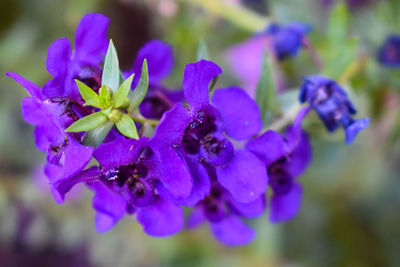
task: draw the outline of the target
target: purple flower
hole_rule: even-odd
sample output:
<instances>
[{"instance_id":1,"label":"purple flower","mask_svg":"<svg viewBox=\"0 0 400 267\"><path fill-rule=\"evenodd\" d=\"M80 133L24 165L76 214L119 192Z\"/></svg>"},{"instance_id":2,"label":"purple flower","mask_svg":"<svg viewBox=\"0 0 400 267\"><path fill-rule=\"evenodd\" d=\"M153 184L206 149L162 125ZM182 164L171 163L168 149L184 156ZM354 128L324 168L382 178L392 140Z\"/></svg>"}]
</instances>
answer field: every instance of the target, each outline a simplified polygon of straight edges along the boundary
<instances>
[{"instance_id":1,"label":"purple flower","mask_svg":"<svg viewBox=\"0 0 400 267\"><path fill-rule=\"evenodd\" d=\"M181 102L183 99L183 94L182 90L172 90L165 88L162 84L162 80L170 74L173 66L173 57L172 48L167 44L158 40L153 40L148 42L139 50L133 65L132 69L123 74L128 78L132 73L136 73L132 84L132 88L135 88L139 81L142 69L143 60L147 59L148 64L149 84L149 88L146 97L140 105L139 108L142 115L148 118L155 119L160 119L165 111L166 111L173 107L174 103Z\"/></svg>"},{"instance_id":2,"label":"purple flower","mask_svg":"<svg viewBox=\"0 0 400 267\"><path fill-rule=\"evenodd\" d=\"M399 68L400 66L400 35L390 35L386 40L380 49L379 49L377 57L378 61L383 65L387 67L394 68Z\"/></svg>"},{"instance_id":3,"label":"purple flower","mask_svg":"<svg viewBox=\"0 0 400 267\"><path fill-rule=\"evenodd\" d=\"M67 38L62 38L57 40L49 47L47 56L46 67L48 71L54 78L45 84L43 90L43 94L48 98L66 98L80 102L82 102L77 86L74 79L77 79L83 82L93 89L98 90L101 85L101 75L102 71L100 65L107 50L108 45L107 34L109 19L101 14L87 14L81 20L77 28L75 36L75 50L71 52L71 47Z\"/></svg>"},{"instance_id":4,"label":"purple flower","mask_svg":"<svg viewBox=\"0 0 400 267\"><path fill-rule=\"evenodd\" d=\"M191 191L192 181L186 163L173 155L166 157L166 151L161 157L160 153L153 140L143 137L137 140L120 137L113 141L102 145L94 151L94 156L100 164L100 167L93 167L86 170L71 179L54 185L61 196L65 195L76 183L86 182L95 193L93 200L93 206L96 211L96 228L100 233L109 230L127 213L136 213L138 221L142 224L145 232L150 235L157 236L167 236L177 232L183 227L183 212L181 208L169 201L162 198L157 191L160 186L175 198L183 198L188 196Z\"/></svg>"},{"instance_id":5,"label":"purple flower","mask_svg":"<svg viewBox=\"0 0 400 267\"><path fill-rule=\"evenodd\" d=\"M311 26L309 25L298 22L295 22L284 26L276 23L272 24L267 28L266 33L271 40L273 50L272 51L279 60L282 60L287 58L296 56L301 48L303 44L303 39L307 33L311 30Z\"/></svg>"},{"instance_id":6,"label":"purple flower","mask_svg":"<svg viewBox=\"0 0 400 267\"><path fill-rule=\"evenodd\" d=\"M299 98L301 103L308 102L312 108L316 111L328 130L331 132L335 131L341 124L344 129L346 137L346 144L352 143L359 131L364 130L369 124L369 120L368 118L356 120L351 117L356 113L356 110L346 93L335 81L319 75L314 75L304 79L300 92Z\"/></svg>"},{"instance_id":7,"label":"purple flower","mask_svg":"<svg viewBox=\"0 0 400 267\"><path fill-rule=\"evenodd\" d=\"M228 137L238 141L245 140L258 133L261 128L261 122L259 110L256 104L241 88L233 87L216 90L210 102L209 97L209 84L211 80L221 73L221 69L213 62L203 60L186 66L183 81L184 95L189 105L186 109L182 104L176 104L170 111L166 112L163 120L156 129L158 146L164 146L174 150L171 152L190 159L195 163L190 164L206 163L216 168L219 183L224 187L240 202L252 202L265 191L267 183L267 175L260 161L250 153L245 151L235 150L231 141ZM192 189L196 192L197 188Z\"/></svg>"},{"instance_id":8,"label":"purple flower","mask_svg":"<svg viewBox=\"0 0 400 267\"><path fill-rule=\"evenodd\" d=\"M214 167L208 167L208 172L211 178L211 186L209 194L195 206L187 221L188 228L193 228L208 220L213 235L221 242L227 245L233 246L246 244L252 241L255 236L254 230L242 222L241 218L254 218L260 216L263 212L265 208L265 200L263 195L260 196L252 202L246 203L240 203L223 187L217 181L215 169Z\"/></svg>"},{"instance_id":9,"label":"purple flower","mask_svg":"<svg viewBox=\"0 0 400 267\"><path fill-rule=\"evenodd\" d=\"M261 74L263 53L267 52L272 54L270 55L279 60L283 60L287 58L296 56L303 45L303 40L311 28L310 26L299 22L295 22L284 26L279 24L271 24L265 32L257 34L247 41L236 45L229 49L227 56L229 63L235 74L242 82L243 86L251 92L254 92Z\"/></svg>"},{"instance_id":10,"label":"purple flower","mask_svg":"<svg viewBox=\"0 0 400 267\"><path fill-rule=\"evenodd\" d=\"M92 156L93 148L81 145L79 141L80 135L65 134L64 129L74 121L76 114L62 103L49 100L45 97L42 91L39 87L15 73L6 73L25 88L31 97L25 97L22 101L22 115L25 121L36 126L34 132L36 144L39 150L47 154L47 163L45 167L45 172L51 183L60 182L64 181L77 174L87 165ZM63 199L62 200L54 189L53 191L57 203L62 203Z\"/></svg>"},{"instance_id":11,"label":"purple flower","mask_svg":"<svg viewBox=\"0 0 400 267\"><path fill-rule=\"evenodd\" d=\"M306 107L301 110L292 126L288 128L283 136L271 130L249 141L246 146L246 149L252 152L261 159L268 171L269 185L272 190L272 195L270 201L270 213L269 217L270 221L275 223L291 219L298 213L301 203L302 191L302 187L297 181L297 177L303 173L311 161L312 154L312 150L306 133L301 130L301 121L308 111L310 107Z\"/></svg>"}]
</instances>

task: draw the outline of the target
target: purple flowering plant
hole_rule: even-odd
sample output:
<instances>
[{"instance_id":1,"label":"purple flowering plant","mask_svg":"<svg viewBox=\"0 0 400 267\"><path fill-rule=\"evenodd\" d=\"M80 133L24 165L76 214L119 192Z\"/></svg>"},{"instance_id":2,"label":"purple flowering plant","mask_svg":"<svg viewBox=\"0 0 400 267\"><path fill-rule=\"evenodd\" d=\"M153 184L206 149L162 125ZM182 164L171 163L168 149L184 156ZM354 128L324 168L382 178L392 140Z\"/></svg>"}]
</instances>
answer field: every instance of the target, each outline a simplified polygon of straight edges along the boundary
<instances>
[{"instance_id":1,"label":"purple flowering plant","mask_svg":"<svg viewBox=\"0 0 400 267\"><path fill-rule=\"evenodd\" d=\"M191 229L206 222L217 240L231 246L248 244L257 234L248 224L248 220L261 216L268 208L270 222L277 223L293 219L300 210L303 191L299 179L311 163L312 155L310 136L302 126L302 122L313 108L331 133L340 126L344 127L347 145L352 143L358 132L368 127L369 119L356 120L352 116L357 112L344 89L334 80L321 75L305 77L299 91L299 99L303 106L297 102L290 111L282 110L278 103L273 76L274 65L268 59L272 57L280 61L288 57L295 57L301 47L308 45L305 37L310 28L301 22L287 25L271 24L266 31L239 48L231 50L230 57L239 77L246 77L243 89L236 86L214 89L217 76L223 76L221 67L212 61L203 52L197 62L187 64L183 74L182 89L171 90L165 87L161 81L170 73L173 65L172 48L162 41L153 40L145 44L139 51L130 70L120 71L117 52L112 41L107 38L108 19L100 14L86 14L76 30L74 51L65 37L56 41L48 49L46 68L53 77L41 88L15 73L6 74L25 88L29 95L22 100L22 116L27 123L35 126L34 137L38 149L47 154L44 170L57 203L62 204L73 186L85 185L94 192L92 203L95 214L95 227L98 232L105 232L111 229L125 216L134 216L149 236L162 237L174 235L185 227ZM240 63L246 57L251 60ZM183 209L191 211L185 214Z\"/></svg>"}]
</instances>

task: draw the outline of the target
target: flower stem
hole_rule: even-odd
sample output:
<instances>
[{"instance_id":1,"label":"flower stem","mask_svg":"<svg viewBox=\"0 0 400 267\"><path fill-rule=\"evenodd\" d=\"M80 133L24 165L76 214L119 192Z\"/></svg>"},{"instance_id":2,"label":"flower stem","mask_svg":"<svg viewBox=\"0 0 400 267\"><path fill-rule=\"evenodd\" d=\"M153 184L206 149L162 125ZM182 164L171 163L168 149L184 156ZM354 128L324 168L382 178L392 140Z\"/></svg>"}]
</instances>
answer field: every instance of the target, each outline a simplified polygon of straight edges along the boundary
<instances>
[{"instance_id":1,"label":"flower stem","mask_svg":"<svg viewBox=\"0 0 400 267\"><path fill-rule=\"evenodd\" d=\"M261 133L263 133L268 130L278 131L283 130L285 126L286 126L292 122L296 116L298 112L302 107L303 106L299 103L294 104L292 107L282 114L281 118L273 122L262 129Z\"/></svg>"},{"instance_id":2,"label":"flower stem","mask_svg":"<svg viewBox=\"0 0 400 267\"><path fill-rule=\"evenodd\" d=\"M252 32L256 32L264 30L268 25L270 21L267 17L261 16L249 10L238 4L230 4L225 2L221 0L180 0L178 1L189 3L201 7L207 11L207 12L212 13L228 20L240 27L248 31Z\"/></svg>"},{"instance_id":3,"label":"flower stem","mask_svg":"<svg viewBox=\"0 0 400 267\"><path fill-rule=\"evenodd\" d=\"M127 114L136 122L143 123L141 124L148 123L150 125L156 127L159 122L159 120L154 120L148 119L141 117L131 114Z\"/></svg>"}]
</instances>

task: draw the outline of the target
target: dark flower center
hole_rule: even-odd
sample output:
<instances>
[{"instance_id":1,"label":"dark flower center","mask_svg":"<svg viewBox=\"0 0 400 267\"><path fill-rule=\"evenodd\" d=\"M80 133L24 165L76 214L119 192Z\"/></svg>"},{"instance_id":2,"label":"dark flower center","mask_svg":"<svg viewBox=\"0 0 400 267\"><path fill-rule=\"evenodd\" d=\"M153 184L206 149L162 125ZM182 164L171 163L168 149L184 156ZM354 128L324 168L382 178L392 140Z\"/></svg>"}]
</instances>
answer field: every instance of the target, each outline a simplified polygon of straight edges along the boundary
<instances>
[{"instance_id":1,"label":"dark flower center","mask_svg":"<svg viewBox=\"0 0 400 267\"><path fill-rule=\"evenodd\" d=\"M98 92L101 86L101 72L98 70L94 68L88 67L83 67L75 79L78 79L96 92Z\"/></svg>"},{"instance_id":2,"label":"dark flower center","mask_svg":"<svg viewBox=\"0 0 400 267\"><path fill-rule=\"evenodd\" d=\"M156 96L150 96L146 97L140 105L140 110L143 116L147 118L154 119L160 119L165 112L169 110L172 107L161 98L159 96L155 95Z\"/></svg>"},{"instance_id":3,"label":"dark flower center","mask_svg":"<svg viewBox=\"0 0 400 267\"><path fill-rule=\"evenodd\" d=\"M184 149L186 153L191 154L196 154L199 152L202 139L211 133L216 131L215 117L200 110L197 115L193 121L188 125L184 132L182 140ZM216 147L212 149L217 149Z\"/></svg>"},{"instance_id":4,"label":"dark flower center","mask_svg":"<svg viewBox=\"0 0 400 267\"><path fill-rule=\"evenodd\" d=\"M268 168L268 175L270 178L270 185L272 188L275 194L281 195L285 195L286 194L291 190L293 183L293 178L289 173L287 169L287 165L286 164L288 159L286 157L282 157L282 158L271 164Z\"/></svg>"},{"instance_id":5,"label":"dark flower center","mask_svg":"<svg viewBox=\"0 0 400 267\"><path fill-rule=\"evenodd\" d=\"M148 168L142 162L138 162L129 165L121 166L117 168L106 171L103 176L111 185L117 186L117 190L121 192L125 197L129 203L135 207L141 207L146 206L151 204L155 196L154 187L152 179L148 179Z\"/></svg>"}]
</instances>

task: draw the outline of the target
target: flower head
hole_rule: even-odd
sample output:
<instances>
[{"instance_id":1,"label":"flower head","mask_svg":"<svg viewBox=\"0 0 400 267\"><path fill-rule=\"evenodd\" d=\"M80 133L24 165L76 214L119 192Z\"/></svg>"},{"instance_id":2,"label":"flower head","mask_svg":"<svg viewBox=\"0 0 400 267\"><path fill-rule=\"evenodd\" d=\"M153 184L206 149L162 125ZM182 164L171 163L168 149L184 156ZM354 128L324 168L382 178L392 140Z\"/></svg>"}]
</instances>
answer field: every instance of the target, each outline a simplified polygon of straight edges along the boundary
<instances>
[{"instance_id":1,"label":"flower head","mask_svg":"<svg viewBox=\"0 0 400 267\"><path fill-rule=\"evenodd\" d=\"M159 146L172 147L177 154L194 159L195 164L205 163L215 167L217 171L218 181L240 201L245 202L251 202L266 190L267 177L264 169L260 167L259 161L256 157L235 150L230 138L237 140L245 140L258 133L261 128L261 120L257 105L241 88L233 87L216 90L210 102L209 95L209 84L211 80L221 73L221 69L213 62L203 60L186 66L183 81L184 95L190 107L185 108L182 104L177 104L169 111L165 113L164 119L157 128L160 133L157 139Z\"/></svg>"},{"instance_id":2,"label":"flower head","mask_svg":"<svg viewBox=\"0 0 400 267\"><path fill-rule=\"evenodd\" d=\"M383 65L387 67L395 68L399 68L400 66L400 35L390 35L386 40L380 49L379 49L377 57L378 61Z\"/></svg>"},{"instance_id":3,"label":"flower head","mask_svg":"<svg viewBox=\"0 0 400 267\"><path fill-rule=\"evenodd\" d=\"M75 49L71 52L71 47L67 38L62 38L57 40L49 47L47 56L46 67L48 71L54 78L48 81L43 88L43 93L47 98L62 97L75 100L75 101L82 102L77 86L74 80L80 80L95 90L99 89L101 85L101 70L100 65L107 50L108 45L107 34L109 19L101 14L87 14L81 20L77 28L75 36Z\"/></svg>"},{"instance_id":4,"label":"flower head","mask_svg":"<svg viewBox=\"0 0 400 267\"><path fill-rule=\"evenodd\" d=\"M217 180L217 175L215 171L215 167L207 166L207 173L210 177L202 176L197 176L197 179L206 179L211 180L210 192L206 196L206 197L196 204L192 212L188 218L187 223L188 228L193 228L207 221L209 224L213 235L221 242L227 245L233 246L246 244L252 241L255 236L254 230L242 222L241 218L254 218L259 216L263 213L265 206L265 200L263 194L251 202L245 203L238 202L225 188L221 186Z\"/></svg>"},{"instance_id":5,"label":"flower head","mask_svg":"<svg viewBox=\"0 0 400 267\"><path fill-rule=\"evenodd\" d=\"M65 133L64 129L70 125L77 117L77 114L72 110L70 106L62 102L57 102L47 99L39 87L15 73L6 73L25 88L31 97L25 97L22 101L22 115L25 121L36 126L34 132L36 145L40 151L47 153L47 163L45 167L45 173L51 182L62 182L79 173L88 163L92 156L93 148L82 145L80 142L81 135L74 135ZM62 203L63 199L59 198L59 195L53 190L55 198L58 203Z\"/></svg>"},{"instance_id":6,"label":"flower head","mask_svg":"<svg viewBox=\"0 0 400 267\"><path fill-rule=\"evenodd\" d=\"M300 111L293 125L288 128L283 136L271 130L267 131L261 135L249 141L246 145L246 149L250 151L260 158L265 165L267 169L269 180L269 185L273 192L270 201L270 211L269 218L271 222L279 222L291 219L298 213L301 203L302 191L302 187L297 181L297 177L303 173L311 161L312 150L306 133L301 130L301 121L308 111L307 107Z\"/></svg>"},{"instance_id":7,"label":"flower head","mask_svg":"<svg viewBox=\"0 0 400 267\"><path fill-rule=\"evenodd\" d=\"M284 59L296 56L303 45L305 36L310 30L310 26L299 22L295 22L287 25L276 24L276 23L270 25L265 31L254 36L244 42L231 47L228 51L227 58L236 76L241 80L244 87L250 92L254 92L261 74L263 53L269 53L270 55L278 60L284 60Z\"/></svg>"},{"instance_id":8,"label":"flower head","mask_svg":"<svg viewBox=\"0 0 400 267\"><path fill-rule=\"evenodd\" d=\"M167 189L172 197L186 197L191 189L191 180L185 163L173 158L164 158L162 163L157 148L153 146L152 140L144 137L137 140L120 137L113 141L102 145L94 151L94 156L101 166L87 169L71 179L54 184L60 196L64 196L75 184L85 182L95 193L93 200L93 206L96 211L96 228L100 233L109 230L127 213L131 214L136 213L138 221L142 224L146 233L155 236L164 236L174 234L182 228L183 222L183 214L182 209L170 201L166 200L159 195L157 188L161 186L163 190ZM175 169L174 173L167 164L163 165L163 161L169 161Z\"/></svg>"},{"instance_id":9,"label":"flower head","mask_svg":"<svg viewBox=\"0 0 400 267\"><path fill-rule=\"evenodd\" d=\"M331 132L335 131L340 125L344 128L346 137L346 143L348 144L352 143L358 132L366 128L369 124L369 120L368 118L356 120L351 117L356 113L356 110L346 93L335 81L319 75L316 75L305 78L302 86L300 90L300 94L299 98L301 103L308 102L312 108L316 111L328 130Z\"/></svg>"}]
</instances>

